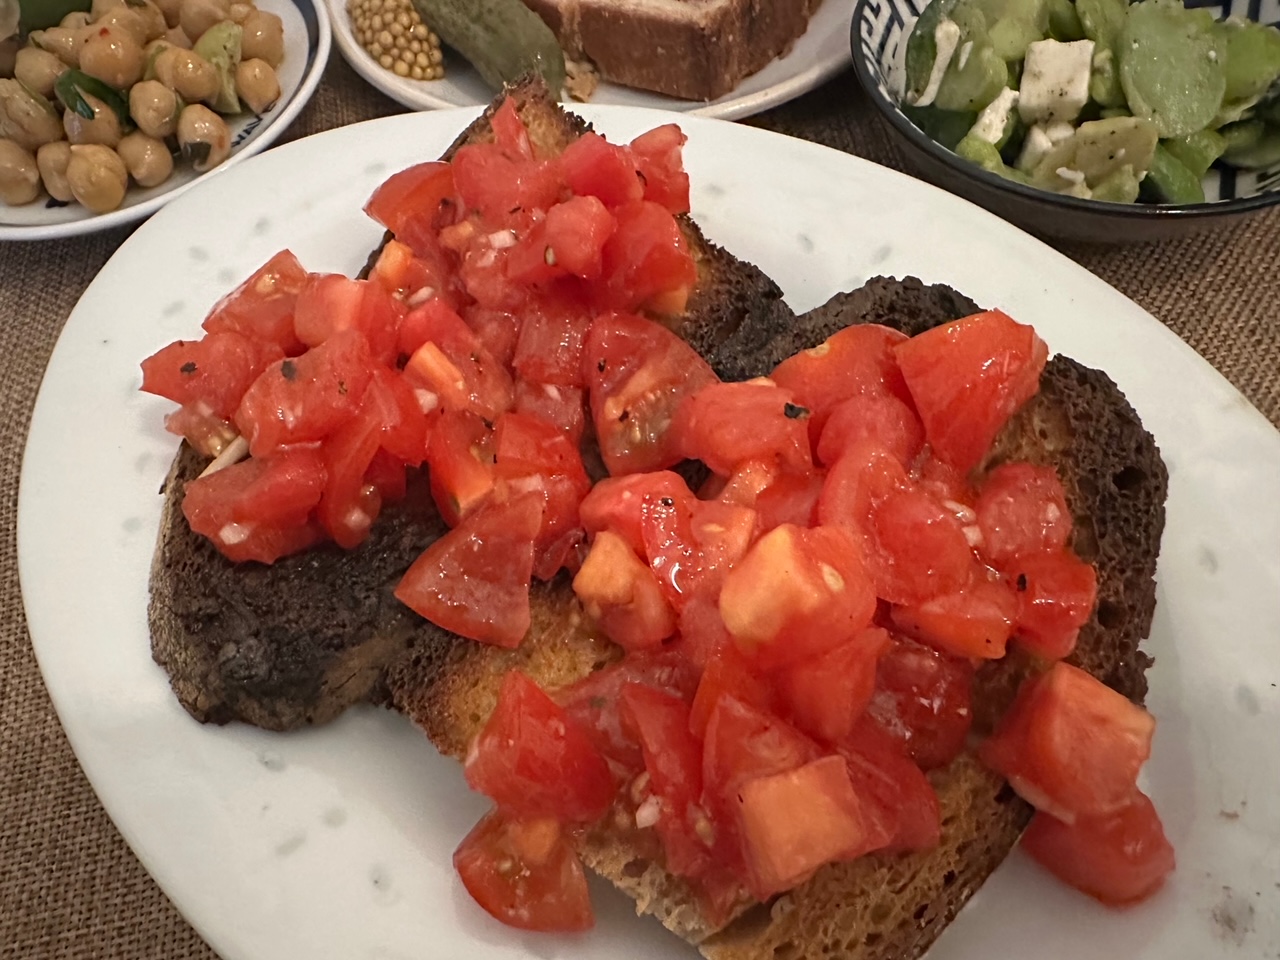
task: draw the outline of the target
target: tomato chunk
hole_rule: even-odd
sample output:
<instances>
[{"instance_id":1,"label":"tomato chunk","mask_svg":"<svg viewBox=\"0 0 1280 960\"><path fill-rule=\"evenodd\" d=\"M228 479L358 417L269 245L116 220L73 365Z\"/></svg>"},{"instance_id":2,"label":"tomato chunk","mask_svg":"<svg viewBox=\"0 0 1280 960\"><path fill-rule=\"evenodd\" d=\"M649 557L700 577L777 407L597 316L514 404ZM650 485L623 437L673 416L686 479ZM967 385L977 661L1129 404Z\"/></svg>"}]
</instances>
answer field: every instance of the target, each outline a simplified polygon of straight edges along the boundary
<instances>
[{"instance_id":1,"label":"tomato chunk","mask_svg":"<svg viewBox=\"0 0 1280 960\"><path fill-rule=\"evenodd\" d=\"M285 355L294 356L302 352L303 346L294 333L293 317L297 296L309 275L291 251L285 250L276 254L232 292L218 301L202 323L203 329L209 333L233 331L261 342L275 344Z\"/></svg>"},{"instance_id":2,"label":"tomato chunk","mask_svg":"<svg viewBox=\"0 0 1280 960\"><path fill-rule=\"evenodd\" d=\"M867 835L858 801L845 760L833 754L790 771L747 781L741 789L741 815L747 860L751 871L753 891L760 899L795 886L825 863L857 857L867 850Z\"/></svg>"},{"instance_id":3,"label":"tomato chunk","mask_svg":"<svg viewBox=\"0 0 1280 960\"><path fill-rule=\"evenodd\" d=\"M1043 657L1055 660L1068 656L1074 648L1080 628L1087 623L1095 604L1097 592L1097 576L1094 567L1080 560L1072 553L1064 550L1053 554L1033 554L1008 564L1008 572L1015 586L1018 602L1016 632L1018 643Z\"/></svg>"},{"instance_id":4,"label":"tomato chunk","mask_svg":"<svg viewBox=\"0 0 1280 960\"><path fill-rule=\"evenodd\" d=\"M528 821L510 820L495 811L485 816L464 839L453 855L453 863L467 892L485 911L508 926L546 932L578 932L593 928L594 920L584 869L553 818Z\"/></svg>"},{"instance_id":5,"label":"tomato chunk","mask_svg":"<svg viewBox=\"0 0 1280 960\"><path fill-rule=\"evenodd\" d=\"M581 520L586 530L593 534L608 529L622 536L636 553L647 557L642 522L643 505L648 500L669 499L692 512L695 499L681 476L671 471L652 471L602 479L596 483L581 503Z\"/></svg>"},{"instance_id":6,"label":"tomato chunk","mask_svg":"<svg viewBox=\"0 0 1280 960\"><path fill-rule=\"evenodd\" d=\"M946 765L963 750L972 720L971 700L973 669L967 660L945 655L899 636L883 653L878 663L877 688L868 706L867 717L887 735L925 771Z\"/></svg>"},{"instance_id":7,"label":"tomato chunk","mask_svg":"<svg viewBox=\"0 0 1280 960\"><path fill-rule=\"evenodd\" d=\"M1158 890L1175 867L1175 856L1154 806L1146 795L1137 790L1130 803L1114 813L1096 818L1078 818L1074 825L1068 825L1043 812L1036 813L1021 840L1022 847L1038 862L1061 880L1108 905L1123 906L1146 899Z\"/></svg>"},{"instance_id":8,"label":"tomato chunk","mask_svg":"<svg viewBox=\"0 0 1280 960\"><path fill-rule=\"evenodd\" d=\"M917 604L937 596L957 591L975 575L977 564L961 524L953 514L919 488L892 492L872 508L869 527L871 545L867 552L867 565L876 585L877 595L893 603Z\"/></svg>"},{"instance_id":9,"label":"tomato chunk","mask_svg":"<svg viewBox=\"0 0 1280 960\"><path fill-rule=\"evenodd\" d=\"M939 843L941 828L939 801L929 781L916 763L902 754L892 739L872 723L864 719L839 749L848 763L850 776L863 806L869 849L882 849L891 852L933 849Z\"/></svg>"},{"instance_id":10,"label":"tomato chunk","mask_svg":"<svg viewBox=\"0 0 1280 960\"><path fill-rule=\"evenodd\" d=\"M612 802L615 785L603 756L576 722L529 677L516 669L504 675L496 706L469 749L463 771L470 786L494 800L502 813L522 819L552 817L567 821L591 821L602 815Z\"/></svg>"},{"instance_id":11,"label":"tomato chunk","mask_svg":"<svg viewBox=\"0 0 1280 960\"><path fill-rule=\"evenodd\" d=\"M1017 594L1003 581L979 576L957 592L935 596L915 606L894 606L890 613L893 624L902 631L943 652L956 656L984 659L998 659L1004 656L1018 612Z\"/></svg>"},{"instance_id":12,"label":"tomato chunk","mask_svg":"<svg viewBox=\"0 0 1280 960\"><path fill-rule=\"evenodd\" d=\"M933 452L941 459L966 472L977 465L1009 418L1038 391L1040 375L1047 360L1047 347L1030 326L1018 324L1001 311L993 310L936 327L898 344L893 351L920 416Z\"/></svg>"},{"instance_id":13,"label":"tomato chunk","mask_svg":"<svg viewBox=\"0 0 1280 960\"><path fill-rule=\"evenodd\" d=\"M478 415L462 412L449 412L441 416L430 438L427 459L433 500L447 524L454 526L472 514L492 496L497 480L494 464L493 432Z\"/></svg>"},{"instance_id":14,"label":"tomato chunk","mask_svg":"<svg viewBox=\"0 0 1280 960\"><path fill-rule=\"evenodd\" d=\"M644 185L644 199L657 203L674 214L687 213L690 208L690 186L688 174L683 169L682 148L686 138L677 124L666 124L641 134L630 143L630 150Z\"/></svg>"},{"instance_id":15,"label":"tomato chunk","mask_svg":"<svg viewBox=\"0 0 1280 960\"><path fill-rule=\"evenodd\" d=\"M1031 804L1070 825L1080 817L1098 817L1116 813L1131 800L1141 766L1149 756L1155 721L1146 711L1079 668L1058 661L1047 674L1024 682L1013 705L981 748L980 756L989 767L1007 778L1015 790Z\"/></svg>"},{"instance_id":16,"label":"tomato chunk","mask_svg":"<svg viewBox=\"0 0 1280 960\"><path fill-rule=\"evenodd\" d=\"M775 669L831 650L867 626L875 608L875 595L860 560L860 551L851 537L839 528L821 527L806 530L782 524L759 539L724 580L719 607L725 624L741 651L761 669Z\"/></svg>"},{"instance_id":17,"label":"tomato chunk","mask_svg":"<svg viewBox=\"0 0 1280 960\"><path fill-rule=\"evenodd\" d=\"M207 334L198 341L175 341L142 362L142 390L171 400L182 405L191 405L220 418L231 418L247 390L268 365L281 359L284 355L276 343L256 340L232 330Z\"/></svg>"},{"instance_id":18,"label":"tomato chunk","mask_svg":"<svg viewBox=\"0 0 1280 960\"><path fill-rule=\"evenodd\" d=\"M676 617L652 571L636 555L622 537L607 529L597 534L587 555L573 581L573 588L588 613L597 620L611 639L629 650L656 648L676 630Z\"/></svg>"},{"instance_id":19,"label":"tomato chunk","mask_svg":"<svg viewBox=\"0 0 1280 960\"><path fill-rule=\"evenodd\" d=\"M531 625L529 590L532 573L534 541L541 523L542 504L536 495L524 495L506 503L492 503L437 540L412 564L395 589L395 596L416 612L442 628L475 640L509 648L518 646Z\"/></svg>"},{"instance_id":20,"label":"tomato chunk","mask_svg":"<svg viewBox=\"0 0 1280 960\"><path fill-rule=\"evenodd\" d=\"M722 697L729 696L742 703L767 713L776 712L778 696L774 686L764 677L753 671L749 663L731 642L718 645L706 660L691 707L690 718L690 729L700 740L705 739L707 727L711 714Z\"/></svg>"},{"instance_id":21,"label":"tomato chunk","mask_svg":"<svg viewBox=\"0 0 1280 960\"><path fill-rule=\"evenodd\" d=\"M639 175L633 155L624 147L611 144L595 132L588 132L568 145L561 155L560 160L567 185L576 196L597 199L605 206L614 207L643 199L645 195L646 185Z\"/></svg>"},{"instance_id":22,"label":"tomato chunk","mask_svg":"<svg viewBox=\"0 0 1280 960\"><path fill-rule=\"evenodd\" d=\"M604 246L601 295L601 306L607 309L624 310L650 309L660 313L677 314L684 309L689 292L697 280L697 269L678 223L667 209L651 201L641 200L621 205L614 209L616 228Z\"/></svg>"},{"instance_id":23,"label":"tomato chunk","mask_svg":"<svg viewBox=\"0 0 1280 960\"><path fill-rule=\"evenodd\" d=\"M848 737L874 694L878 659L890 642L888 631L870 626L846 642L824 654L785 669L778 675L778 686L792 718L801 729L824 742L835 743Z\"/></svg>"},{"instance_id":24,"label":"tomato chunk","mask_svg":"<svg viewBox=\"0 0 1280 960\"><path fill-rule=\"evenodd\" d=\"M858 394L840 402L831 411L815 448L818 460L825 464L833 464L857 441L868 438L878 440L905 466L911 466L921 451L924 441L924 430L913 409L892 394Z\"/></svg>"},{"instance_id":25,"label":"tomato chunk","mask_svg":"<svg viewBox=\"0 0 1280 960\"><path fill-rule=\"evenodd\" d=\"M460 212L457 200L452 166L444 162L434 161L417 164L392 175L377 188L364 207L365 212L392 232L397 238L418 253L435 245L435 232L456 220Z\"/></svg>"},{"instance_id":26,"label":"tomato chunk","mask_svg":"<svg viewBox=\"0 0 1280 960\"><path fill-rule=\"evenodd\" d=\"M984 480L975 505L978 527L982 535L978 548L982 556L995 566L1002 569L1016 558L1036 553L1052 553L1062 550L1071 538L1072 522L1061 483L1054 468L1018 462L1002 464L990 471Z\"/></svg>"}]
</instances>

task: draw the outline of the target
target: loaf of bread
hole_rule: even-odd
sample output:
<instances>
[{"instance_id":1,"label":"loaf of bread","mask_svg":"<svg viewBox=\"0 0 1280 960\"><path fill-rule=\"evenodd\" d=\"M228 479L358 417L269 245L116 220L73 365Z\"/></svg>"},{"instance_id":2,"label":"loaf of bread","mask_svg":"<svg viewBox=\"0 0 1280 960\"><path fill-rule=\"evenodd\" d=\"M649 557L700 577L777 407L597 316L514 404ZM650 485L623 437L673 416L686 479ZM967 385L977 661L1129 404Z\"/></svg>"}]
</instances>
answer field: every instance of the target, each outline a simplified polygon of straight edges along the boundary
<instances>
[{"instance_id":1,"label":"loaf of bread","mask_svg":"<svg viewBox=\"0 0 1280 960\"><path fill-rule=\"evenodd\" d=\"M202 465L184 448L164 487L165 507L151 579L151 645L185 707L202 722L241 720L279 731L326 721L359 700L386 703L416 722L442 753L460 759L495 705L501 678L515 666L552 691L616 660L622 652L590 628L565 575L532 587L532 627L520 648L508 651L451 635L407 611L391 594L400 574L445 528L426 496L409 496L383 513L366 544L351 552L327 545L267 566L231 564L187 526L180 509L183 487ZM583 861L712 960L910 959L921 955L1013 847L1032 811L1004 782L966 753L930 776L942 806L942 842L930 852L870 856L821 868L811 879L764 905L742 904L728 924L708 921L686 881L667 872L654 830L637 828L627 800L577 840ZM1151 628L1167 478L1157 447L1119 390L1104 374L1057 356L1046 365L1039 392L1005 427L981 470L1011 458L1052 465L1059 473L1074 520L1073 549L1098 569L1098 604L1070 659L1137 703L1145 696L1148 659L1138 647ZM727 380L767 374L779 361L853 323L881 323L912 334L976 311L977 306L953 289L881 277L798 318L787 308L775 283L706 240L687 217L681 224L698 264L698 282L685 314L670 323ZM1036 664L1015 652L978 670L974 689L975 733L985 733ZM537 151L552 154L587 128L550 102L536 85L511 91ZM458 143L491 138L487 113L463 133Z\"/></svg>"},{"instance_id":2,"label":"loaf of bread","mask_svg":"<svg viewBox=\"0 0 1280 960\"><path fill-rule=\"evenodd\" d=\"M731 91L743 80L786 52L805 31L820 0L589 0L525 0L551 27L569 59L589 61L602 78L616 83L690 100L713 100Z\"/></svg>"}]
</instances>

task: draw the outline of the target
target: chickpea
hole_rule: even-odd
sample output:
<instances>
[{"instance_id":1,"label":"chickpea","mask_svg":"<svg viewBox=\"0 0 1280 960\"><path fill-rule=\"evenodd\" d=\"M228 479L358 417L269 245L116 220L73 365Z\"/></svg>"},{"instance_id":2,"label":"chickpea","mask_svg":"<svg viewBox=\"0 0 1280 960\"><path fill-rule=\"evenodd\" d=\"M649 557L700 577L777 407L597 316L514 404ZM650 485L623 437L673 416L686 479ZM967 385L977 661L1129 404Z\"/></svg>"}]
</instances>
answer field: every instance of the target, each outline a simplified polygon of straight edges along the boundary
<instances>
[{"instance_id":1,"label":"chickpea","mask_svg":"<svg viewBox=\"0 0 1280 960\"><path fill-rule=\"evenodd\" d=\"M172 46L182 49L191 49L193 45L192 39L185 34L180 27L171 27L163 37Z\"/></svg>"},{"instance_id":2,"label":"chickpea","mask_svg":"<svg viewBox=\"0 0 1280 960\"><path fill-rule=\"evenodd\" d=\"M173 170L173 159L166 145L161 141L140 132L134 132L122 138L117 150L133 180L143 187L151 187L159 185L169 178Z\"/></svg>"},{"instance_id":3,"label":"chickpea","mask_svg":"<svg viewBox=\"0 0 1280 960\"><path fill-rule=\"evenodd\" d=\"M67 180L75 199L93 213L102 214L118 208L123 201L128 183L128 172L123 161L112 148L99 144L71 145L71 156L67 169Z\"/></svg>"},{"instance_id":4,"label":"chickpea","mask_svg":"<svg viewBox=\"0 0 1280 960\"><path fill-rule=\"evenodd\" d=\"M28 91L15 79L0 79L0 137L10 139L26 150L33 151L43 144L63 138L63 128L57 112L47 101Z\"/></svg>"},{"instance_id":5,"label":"chickpea","mask_svg":"<svg viewBox=\"0 0 1280 960\"><path fill-rule=\"evenodd\" d=\"M145 63L141 44L131 33L119 26L99 26L95 24L89 31L89 35L80 53L80 68L83 72L100 80L112 87L122 89L129 87L141 79Z\"/></svg>"},{"instance_id":6,"label":"chickpea","mask_svg":"<svg viewBox=\"0 0 1280 960\"><path fill-rule=\"evenodd\" d=\"M283 59L284 53L283 24L277 15L260 10L255 10L246 17L242 25L243 29L241 55L244 59L263 59L273 68L277 68Z\"/></svg>"},{"instance_id":7,"label":"chickpea","mask_svg":"<svg viewBox=\"0 0 1280 960\"><path fill-rule=\"evenodd\" d=\"M37 165L46 190L56 201L69 202L74 199L67 177L67 169L71 156L71 145L64 139L40 146L36 155Z\"/></svg>"},{"instance_id":8,"label":"chickpea","mask_svg":"<svg viewBox=\"0 0 1280 960\"><path fill-rule=\"evenodd\" d=\"M180 16L181 0L155 0L155 4L162 14L168 27L177 27L180 22Z\"/></svg>"},{"instance_id":9,"label":"chickpea","mask_svg":"<svg viewBox=\"0 0 1280 960\"><path fill-rule=\"evenodd\" d=\"M193 168L199 172L204 172L215 167L226 159L230 152L230 130L220 116L201 104L193 104L184 108L179 118L177 130L177 137L184 155L191 158Z\"/></svg>"},{"instance_id":10,"label":"chickpea","mask_svg":"<svg viewBox=\"0 0 1280 960\"><path fill-rule=\"evenodd\" d=\"M69 68L55 55L37 47L29 46L18 50L14 73L15 78L25 85L31 90L47 98L53 98L56 79Z\"/></svg>"},{"instance_id":11,"label":"chickpea","mask_svg":"<svg viewBox=\"0 0 1280 960\"><path fill-rule=\"evenodd\" d=\"M163 23L163 16L154 11L160 22L159 30L155 30L156 23L145 20L141 12L145 7L118 7L110 11L93 24L98 27L106 27L126 32L140 48L156 37L161 35L167 27Z\"/></svg>"},{"instance_id":12,"label":"chickpea","mask_svg":"<svg viewBox=\"0 0 1280 960\"><path fill-rule=\"evenodd\" d=\"M73 145L92 144L104 145L113 148L119 141L122 135L120 119L113 109L94 96L82 92L83 99L92 107L95 115L92 120L86 119L72 109L67 109L63 116L63 127L68 141Z\"/></svg>"},{"instance_id":13,"label":"chickpea","mask_svg":"<svg viewBox=\"0 0 1280 960\"><path fill-rule=\"evenodd\" d=\"M76 10L69 13L63 17L59 24L60 27L76 31L82 30L92 22L92 18L88 12Z\"/></svg>"},{"instance_id":14,"label":"chickpea","mask_svg":"<svg viewBox=\"0 0 1280 960\"><path fill-rule=\"evenodd\" d=\"M180 11L180 25L189 38L196 41L205 31L218 22L229 19L230 13L230 0L182 0Z\"/></svg>"},{"instance_id":15,"label":"chickpea","mask_svg":"<svg viewBox=\"0 0 1280 960\"><path fill-rule=\"evenodd\" d=\"M217 69L202 57L189 50L171 48L161 53L155 60L154 69L156 78L179 94L185 101L192 102L209 99L217 93L220 87L220 79Z\"/></svg>"},{"instance_id":16,"label":"chickpea","mask_svg":"<svg viewBox=\"0 0 1280 960\"><path fill-rule=\"evenodd\" d=\"M40 177L35 157L30 152L9 139L0 139L0 201L12 205L20 205L32 202L40 194Z\"/></svg>"},{"instance_id":17,"label":"chickpea","mask_svg":"<svg viewBox=\"0 0 1280 960\"><path fill-rule=\"evenodd\" d=\"M257 8L251 3L237 2L232 2L229 11L229 19L233 22L239 24L243 24L244 20Z\"/></svg>"},{"instance_id":18,"label":"chickpea","mask_svg":"<svg viewBox=\"0 0 1280 960\"><path fill-rule=\"evenodd\" d=\"M42 49L52 53L68 66L74 68L78 67L81 44L81 28L53 27L42 31L33 31L29 36L30 42Z\"/></svg>"},{"instance_id":19,"label":"chickpea","mask_svg":"<svg viewBox=\"0 0 1280 960\"><path fill-rule=\"evenodd\" d=\"M147 80L132 86L129 95L130 114L140 130L146 135L161 139L176 133L178 112L177 96L173 91L157 80Z\"/></svg>"},{"instance_id":20,"label":"chickpea","mask_svg":"<svg viewBox=\"0 0 1280 960\"><path fill-rule=\"evenodd\" d=\"M89 15L90 22L96 22L109 12L119 8L123 8L127 6L127 0L92 0Z\"/></svg>"},{"instance_id":21,"label":"chickpea","mask_svg":"<svg viewBox=\"0 0 1280 960\"><path fill-rule=\"evenodd\" d=\"M262 59L241 60L236 68L235 83L236 91L241 100L256 114L260 114L279 99L281 90L277 75L273 68Z\"/></svg>"}]
</instances>

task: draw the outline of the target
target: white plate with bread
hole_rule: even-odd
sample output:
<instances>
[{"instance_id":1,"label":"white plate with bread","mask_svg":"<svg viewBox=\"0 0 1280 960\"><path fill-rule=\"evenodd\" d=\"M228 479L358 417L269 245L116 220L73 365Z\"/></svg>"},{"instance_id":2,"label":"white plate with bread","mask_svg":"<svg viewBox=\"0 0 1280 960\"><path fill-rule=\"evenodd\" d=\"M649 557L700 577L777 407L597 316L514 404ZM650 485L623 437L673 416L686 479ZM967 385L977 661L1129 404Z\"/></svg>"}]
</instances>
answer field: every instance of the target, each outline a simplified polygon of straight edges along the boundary
<instances>
[{"instance_id":1,"label":"white plate with bread","mask_svg":"<svg viewBox=\"0 0 1280 960\"><path fill-rule=\"evenodd\" d=\"M360 211L371 190L391 172L440 154L475 115L473 110L404 115L335 130L269 151L179 197L130 237L91 285L65 325L37 400L22 469L18 526L19 574L36 655L62 724L104 807L160 885L224 960L556 957L693 958L696 952L614 893L596 888L597 928L574 939L519 933L497 925L471 902L454 876L449 857L486 804L405 719L383 710L359 707L323 728L281 735L239 725L202 726L184 712L150 654L146 616L148 575L163 498L157 493L177 446L161 425L166 403L139 393L138 361L171 340L192 334L213 302L275 252L289 246L308 269L356 273L383 231ZM1178 856L1178 870L1158 896L1128 911L1109 910L1053 881L1016 852L998 869L929 951L930 960L974 960L1005 956L1082 960L1098 955L1140 960L1194 960L1221 955L1265 960L1280 942L1280 825L1274 814L1280 771L1273 735L1280 725L1280 509L1272 495L1280 466L1280 435L1211 367L1149 314L1063 256L975 206L908 177L833 150L748 127L637 109L594 107L579 110L600 132L620 141L675 118L686 131L694 216L708 237L774 277L797 312L882 274L944 283L1035 326L1052 349L1109 373L1159 443L1170 477L1155 622L1144 649L1155 657L1147 703L1160 724L1142 786L1155 800Z\"/></svg>"},{"instance_id":2,"label":"white plate with bread","mask_svg":"<svg viewBox=\"0 0 1280 960\"><path fill-rule=\"evenodd\" d=\"M807 29L793 41L778 41L780 54L721 94L715 77L699 76L687 64L698 55L660 60L661 54L628 55L620 70L648 73L646 61L670 64L672 81L695 92L690 100L603 80L589 99L589 104L645 107L724 119L741 119L803 95L850 65L849 32L853 7L853 0L821 0L809 19ZM495 92L465 60L446 48L443 79L418 81L400 77L382 66L359 44L348 11L348 0L324 0L330 15L335 41L344 58L361 76L386 95L409 108L424 110L487 104ZM692 21L684 32L711 50L723 52L728 45L701 35ZM668 1L639 6L694 11L705 6L701 3L672 3ZM812 0L769 0L781 7L799 8ZM705 5L750 9L756 5L723 2ZM698 98L697 90L714 92L714 96ZM609 4L594 4L605 9Z\"/></svg>"}]
</instances>

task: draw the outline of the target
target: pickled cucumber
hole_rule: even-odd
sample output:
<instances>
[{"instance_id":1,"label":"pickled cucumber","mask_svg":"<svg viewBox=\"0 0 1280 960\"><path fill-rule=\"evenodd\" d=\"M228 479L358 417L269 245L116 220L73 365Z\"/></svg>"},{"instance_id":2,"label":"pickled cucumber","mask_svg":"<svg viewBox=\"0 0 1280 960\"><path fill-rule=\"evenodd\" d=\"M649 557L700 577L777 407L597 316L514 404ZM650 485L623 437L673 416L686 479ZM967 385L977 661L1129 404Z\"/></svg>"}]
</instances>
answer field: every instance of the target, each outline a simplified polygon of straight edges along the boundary
<instances>
[{"instance_id":1,"label":"pickled cucumber","mask_svg":"<svg viewBox=\"0 0 1280 960\"><path fill-rule=\"evenodd\" d=\"M1118 48L1120 81L1133 114L1153 121L1163 138L1184 136L1209 126L1221 107L1226 88L1226 43L1211 21L1198 14L1205 12L1185 9L1176 1L1149 0L1130 6Z\"/></svg>"},{"instance_id":2,"label":"pickled cucumber","mask_svg":"<svg viewBox=\"0 0 1280 960\"><path fill-rule=\"evenodd\" d=\"M553 95L560 97L565 81L564 56L555 35L542 19L520 0L413 0L413 4L424 22L448 45L456 50L474 66L486 83L497 89L530 73L540 73Z\"/></svg>"}]
</instances>

